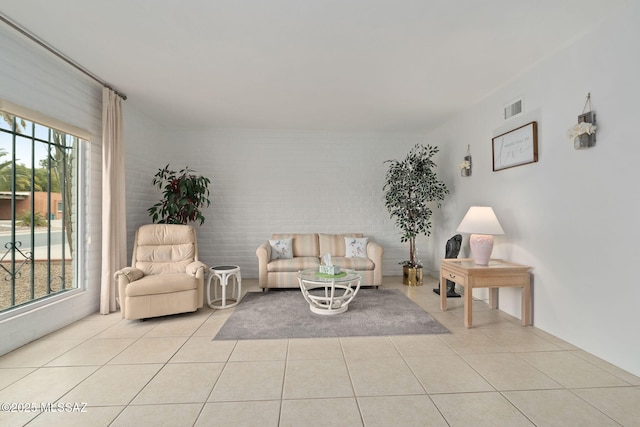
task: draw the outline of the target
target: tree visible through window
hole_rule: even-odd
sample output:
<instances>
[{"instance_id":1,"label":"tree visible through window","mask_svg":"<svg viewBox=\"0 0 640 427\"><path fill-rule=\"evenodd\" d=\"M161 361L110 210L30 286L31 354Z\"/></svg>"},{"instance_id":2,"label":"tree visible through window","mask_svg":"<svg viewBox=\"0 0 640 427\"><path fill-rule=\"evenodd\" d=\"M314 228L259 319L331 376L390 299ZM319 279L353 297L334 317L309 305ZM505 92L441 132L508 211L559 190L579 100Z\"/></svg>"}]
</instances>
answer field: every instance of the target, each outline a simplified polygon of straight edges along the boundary
<instances>
[{"instance_id":1,"label":"tree visible through window","mask_svg":"<svg viewBox=\"0 0 640 427\"><path fill-rule=\"evenodd\" d=\"M77 213L77 161L80 138L8 113L0 110L0 312L76 288L75 252L77 248L75 237Z\"/></svg>"}]
</instances>

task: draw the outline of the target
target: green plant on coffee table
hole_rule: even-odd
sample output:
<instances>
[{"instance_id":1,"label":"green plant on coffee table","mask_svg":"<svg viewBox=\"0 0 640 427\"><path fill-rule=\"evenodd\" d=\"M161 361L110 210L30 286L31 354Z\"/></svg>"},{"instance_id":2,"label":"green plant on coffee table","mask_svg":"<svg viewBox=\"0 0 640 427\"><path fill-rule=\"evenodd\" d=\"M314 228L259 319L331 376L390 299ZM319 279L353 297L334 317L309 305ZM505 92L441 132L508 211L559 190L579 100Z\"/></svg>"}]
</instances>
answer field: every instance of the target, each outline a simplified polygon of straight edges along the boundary
<instances>
[{"instance_id":1,"label":"green plant on coffee table","mask_svg":"<svg viewBox=\"0 0 640 427\"><path fill-rule=\"evenodd\" d=\"M152 182L154 186L162 190L163 198L147 210L154 223L177 224L186 224L190 222L199 221L201 226L205 220L201 208L210 206L209 189L210 179L203 176L195 175L193 170L186 167L177 172L169 169L169 163L163 168L159 169Z\"/></svg>"},{"instance_id":2,"label":"green plant on coffee table","mask_svg":"<svg viewBox=\"0 0 640 427\"><path fill-rule=\"evenodd\" d=\"M389 211L391 218L395 218L395 223L402 230L401 242L409 242L409 260L404 262L404 266L419 267L419 263L416 259L416 249L415 238L420 235L430 236L432 225L430 221L432 213L430 206L432 202L437 202L437 207L441 207L441 202L449 192L444 182L439 180L435 171L436 165L431 158L439 151L438 147L428 146L417 144L402 161L388 159L385 163L389 164L383 189L386 207Z\"/></svg>"}]
</instances>

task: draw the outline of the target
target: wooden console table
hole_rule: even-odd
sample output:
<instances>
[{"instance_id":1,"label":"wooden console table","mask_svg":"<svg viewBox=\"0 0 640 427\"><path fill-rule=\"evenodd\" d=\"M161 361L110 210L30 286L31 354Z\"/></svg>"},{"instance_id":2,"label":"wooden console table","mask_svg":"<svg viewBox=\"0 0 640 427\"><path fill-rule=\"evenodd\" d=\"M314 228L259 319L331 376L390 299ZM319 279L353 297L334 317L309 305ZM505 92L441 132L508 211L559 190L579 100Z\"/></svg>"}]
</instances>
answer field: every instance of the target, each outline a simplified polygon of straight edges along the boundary
<instances>
[{"instance_id":1,"label":"wooden console table","mask_svg":"<svg viewBox=\"0 0 640 427\"><path fill-rule=\"evenodd\" d=\"M531 324L530 277L530 271L532 267L516 264L497 259L491 259L488 266L476 265L473 259L443 259L441 263L440 286L441 310L446 311L447 299L446 281L450 280L464 287L464 325L469 329L472 325L472 288L490 288L489 304L492 309L497 309L497 292L499 287L522 287L522 325L527 326Z\"/></svg>"}]
</instances>

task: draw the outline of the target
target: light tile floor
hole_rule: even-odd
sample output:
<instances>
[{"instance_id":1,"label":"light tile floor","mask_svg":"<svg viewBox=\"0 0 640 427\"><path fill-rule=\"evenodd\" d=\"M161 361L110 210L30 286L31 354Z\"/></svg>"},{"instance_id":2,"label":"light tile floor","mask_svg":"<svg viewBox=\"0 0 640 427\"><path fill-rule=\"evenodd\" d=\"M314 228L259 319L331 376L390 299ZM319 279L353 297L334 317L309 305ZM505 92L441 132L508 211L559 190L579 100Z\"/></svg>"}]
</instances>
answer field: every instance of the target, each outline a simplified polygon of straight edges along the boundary
<instances>
[{"instance_id":1,"label":"light tile floor","mask_svg":"<svg viewBox=\"0 0 640 427\"><path fill-rule=\"evenodd\" d=\"M59 426L368 426L640 426L640 379L536 328L520 326L519 320L496 310L489 310L486 302L474 301L474 328L463 328L462 299L449 299L447 312L440 312L435 279L416 289L403 286L400 278L385 278L384 288L399 288L449 329L451 334L436 335L243 341L211 341L233 309L215 311L205 308L193 313L148 320L143 322L122 320L119 313L103 316L96 314L0 357L0 402L27 403L64 403L62 412L0 412L0 425ZM244 290L259 291L255 280L244 280Z\"/></svg>"}]
</instances>

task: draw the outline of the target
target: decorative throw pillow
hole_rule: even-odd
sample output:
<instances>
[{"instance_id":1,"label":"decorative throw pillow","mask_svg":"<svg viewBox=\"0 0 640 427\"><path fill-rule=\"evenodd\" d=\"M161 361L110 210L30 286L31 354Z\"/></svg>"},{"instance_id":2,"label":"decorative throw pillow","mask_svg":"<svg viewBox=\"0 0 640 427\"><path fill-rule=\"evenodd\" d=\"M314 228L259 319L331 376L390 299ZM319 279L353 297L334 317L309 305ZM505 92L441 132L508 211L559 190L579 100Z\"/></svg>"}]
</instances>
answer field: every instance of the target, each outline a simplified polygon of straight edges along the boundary
<instances>
[{"instance_id":1,"label":"decorative throw pillow","mask_svg":"<svg viewBox=\"0 0 640 427\"><path fill-rule=\"evenodd\" d=\"M368 238L364 238L344 237L345 241L346 257L352 257L365 258L367 257L367 253L366 249L368 241Z\"/></svg>"},{"instance_id":2,"label":"decorative throw pillow","mask_svg":"<svg viewBox=\"0 0 640 427\"><path fill-rule=\"evenodd\" d=\"M293 258L292 247L292 238L285 239L269 240L271 248L271 260L282 259L289 259Z\"/></svg>"}]
</instances>

